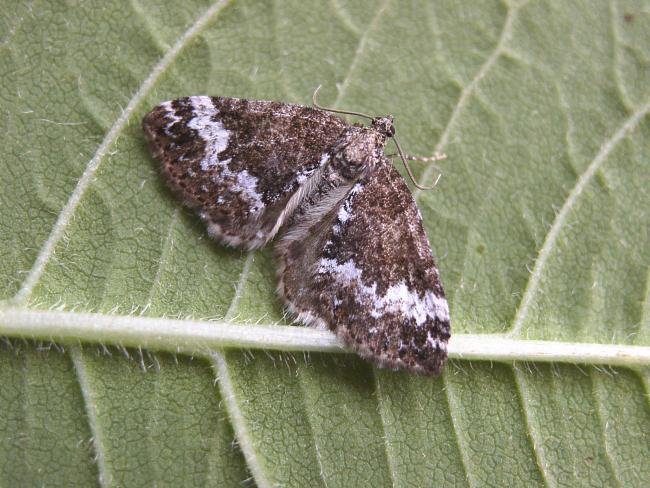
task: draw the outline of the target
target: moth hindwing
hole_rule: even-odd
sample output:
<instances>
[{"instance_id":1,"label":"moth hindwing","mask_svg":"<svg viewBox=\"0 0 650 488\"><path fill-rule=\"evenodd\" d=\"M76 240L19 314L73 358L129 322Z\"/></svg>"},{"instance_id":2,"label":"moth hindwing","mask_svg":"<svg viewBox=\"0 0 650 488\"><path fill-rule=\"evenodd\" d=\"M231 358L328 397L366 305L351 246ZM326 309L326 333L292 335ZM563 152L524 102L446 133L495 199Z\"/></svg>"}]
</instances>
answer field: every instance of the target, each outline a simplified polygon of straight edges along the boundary
<instances>
[{"instance_id":1,"label":"moth hindwing","mask_svg":"<svg viewBox=\"0 0 650 488\"><path fill-rule=\"evenodd\" d=\"M394 133L392 116L373 118L370 127L349 124L325 110L278 102L248 100L223 97L192 96L166 102L154 108L143 120L143 127L153 156L160 161L165 182L184 204L196 210L212 237L225 244L250 249L261 247L280 233L276 246L280 296L299 321L334 331L347 345L377 366L426 374L439 374L446 360L450 326L448 306L418 208L404 180L383 153L386 142Z\"/></svg>"}]
</instances>

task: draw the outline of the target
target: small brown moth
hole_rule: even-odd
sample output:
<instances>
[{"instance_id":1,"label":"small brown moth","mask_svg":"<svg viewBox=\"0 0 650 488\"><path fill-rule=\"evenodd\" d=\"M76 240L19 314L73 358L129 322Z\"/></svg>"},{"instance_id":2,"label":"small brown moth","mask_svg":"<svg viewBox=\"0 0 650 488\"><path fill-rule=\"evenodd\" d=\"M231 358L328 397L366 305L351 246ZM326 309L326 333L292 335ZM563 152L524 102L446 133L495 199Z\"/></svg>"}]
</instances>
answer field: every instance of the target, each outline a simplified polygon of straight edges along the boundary
<instances>
[{"instance_id":1,"label":"small brown moth","mask_svg":"<svg viewBox=\"0 0 650 488\"><path fill-rule=\"evenodd\" d=\"M334 331L346 344L375 365L425 374L439 374L446 359L450 327L449 309L419 211L405 181L384 154L384 145L395 133L392 116L373 118L369 127L349 124L326 109L277 102L218 97L192 96L161 103L144 118L143 127L153 155L161 163L164 180L184 204L196 210L213 238L228 245L249 249L260 248L280 233L276 246L279 278L278 291L288 308L300 322Z\"/></svg>"}]
</instances>

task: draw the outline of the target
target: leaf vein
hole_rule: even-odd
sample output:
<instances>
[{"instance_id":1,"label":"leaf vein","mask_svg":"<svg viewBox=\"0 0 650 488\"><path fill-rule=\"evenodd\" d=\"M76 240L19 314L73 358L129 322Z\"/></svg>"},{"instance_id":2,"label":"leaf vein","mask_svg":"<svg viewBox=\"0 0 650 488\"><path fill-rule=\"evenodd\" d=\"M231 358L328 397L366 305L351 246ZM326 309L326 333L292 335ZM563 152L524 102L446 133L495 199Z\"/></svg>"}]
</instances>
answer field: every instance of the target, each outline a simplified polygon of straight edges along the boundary
<instances>
[{"instance_id":1,"label":"leaf vein","mask_svg":"<svg viewBox=\"0 0 650 488\"><path fill-rule=\"evenodd\" d=\"M605 142L596 156L581 175L566 199L547 234L529 278L525 291L515 316L512 329L508 335L515 336L520 333L533 300L538 292L543 272L552 252L561 231L567 223L568 216L575 206L577 201L596 173L620 141L636 128L639 123L650 110L650 101L648 101L622 124L612 137Z\"/></svg>"},{"instance_id":2,"label":"leaf vein","mask_svg":"<svg viewBox=\"0 0 650 488\"><path fill-rule=\"evenodd\" d=\"M473 473L476 471L469 468L470 459L469 458L469 448L462 437L459 421L454 413L460 411L460 408L455 398L452 385L448 379L446 373L442 377L444 388L445 396L449 410L449 415L457 447L465 478L469 486L480 486L481 484L473 477Z\"/></svg>"},{"instance_id":3,"label":"leaf vein","mask_svg":"<svg viewBox=\"0 0 650 488\"><path fill-rule=\"evenodd\" d=\"M348 72L343 81L339 89L338 95L333 106L336 108L343 98L349 86L352 74L356 70L359 60L365 51L369 35L376 27L381 17L386 10L390 1L391 0L385 0L381 7L379 8L369 24L360 38L352 61L349 67Z\"/></svg>"},{"instance_id":4,"label":"leaf vein","mask_svg":"<svg viewBox=\"0 0 650 488\"><path fill-rule=\"evenodd\" d=\"M230 304L224 317L224 320L230 322L235 314L238 304L241 298L248 274L249 274L251 265L253 260L254 252L250 251L247 256L241 271L237 285L236 285L234 294Z\"/></svg>"},{"instance_id":5,"label":"leaf vein","mask_svg":"<svg viewBox=\"0 0 650 488\"><path fill-rule=\"evenodd\" d=\"M360 29L354 23L346 11L341 4L339 0L329 0L333 8L335 15L338 16L344 26L351 32L357 35L361 34L360 33Z\"/></svg>"},{"instance_id":6,"label":"leaf vein","mask_svg":"<svg viewBox=\"0 0 650 488\"><path fill-rule=\"evenodd\" d=\"M211 356L213 363L213 367L216 373L221 396L225 403L228 414L241 450L243 454L249 469L254 478L256 485L262 488L270 487L274 485L266 476L266 469L261 464L256 452L256 447L252 436L247 427L247 423L244 414L239 406L236 396L236 388L231 379L228 364L222 353L213 353Z\"/></svg>"},{"instance_id":7,"label":"leaf vein","mask_svg":"<svg viewBox=\"0 0 650 488\"><path fill-rule=\"evenodd\" d=\"M378 404L378 409L384 433L383 437L384 441L384 452L385 450L387 468L390 475L391 485L394 487L398 486L397 479L394 455L391 450L388 434L386 430L387 421L384 407L385 403L383 400L384 396L381 387L381 382L376 369L373 369L373 374L375 381L376 396Z\"/></svg>"},{"instance_id":8,"label":"leaf vein","mask_svg":"<svg viewBox=\"0 0 650 488\"><path fill-rule=\"evenodd\" d=\"M510 8L506 17L499 39L494 50L483 63L470 82L463 88L457 102L438 142L434 149L433 155L442 154L449 141L450 134L455 127L460 116L481 80L485 77L505 50L512 33L512 26L517 13L526 3ZM425 170L422 175L421 181L425 182L430 180L432 174L437 171L435 165L429 165ZM417 201L422 191L419 189L414 190L414 197Z\"/></svg>"},{"instance_id":9,"label":"leaf vein","mask_svg":"<svg viewBox=\"0 0 650 488\"><path fill-rule=\"evenodd\" d=\"M55 253L55 249L65 232L84 194L93 181L94 177L110 147L116 140L139 105L152 88L160 76L172 63L185 46L189 44L223 8L229 0L222 0L214 4L201 14L172 47L154 67L105 136L95 153L88 163L77 184L64 207L58 216L50 234L41 248L37 257L24 282L12 300L13 304L24 304L29 298L34 288L40 279L48 263Z\"/></svg>"},{"instance_id":10,"label":"leaf vein","mask_svg":"<svg viewBox=\"0 0 650 488\"><path fill-rule=\"evenodd\" d=\"M174 244L172 235L174 227L178 219L180 213L179 208L176 208L172 214L168 226L166 236L161 249L161 254L155 276L150 288L147 302L143 310L143 313L151 307L153 300L162 278L162 274L173 248Z\"/></svg>"},{"instance_id":11,"label":"leaf vein","mask_svg":"<svg viewBox=\"0 0 650 488\"><path fill-rule=\"evenodd\" d=\"M91 392L92 388L86 369L85 363L80 346L75 346L70 348L70 355L81 392L88 422L92 435L92 444L98 471L98 482L100 486L111 486L113 479L106 458L104 447L104 436L101 427L101 423L98 418L98 413Z\"/></svg>"},{"instance_id":12,"label":"leaf vein","mask_svg":"<svg viewBox=\"0 0 650 488\"><path fill-rule=\"evenodd\" d=\"M537 465L546 486L554 487L558 485L552 474L547 468L548 465L542 440L539 436L536 428L531 419L532 415L530 411L532 410L528 403L528 399L530 395L527 385L527 379L516 365L513 368L515 381L518 391L523 414L526 425L526 430L529 434L529 437Z\"/></svg>"},{"instance_id":13,"label":"leaf vein","mask_svg":"<svg viewBox=\"0 0 650 488\"><path fill-rule=\"evenodd\" d=\"M602 402L598 393L598 378L595 374L595 370L592 368L589 374L589 378L592 386L591 392L595 407L595 414L598 420L600 434L601 434L603 448L605 454L604 458L608 469L612 474L616 481L618 487L623 486L621 481L620 474L614 466L615 465L611 450L609 448L607 433L607 424L603 421Z\"/></svg>"}]
</instances>

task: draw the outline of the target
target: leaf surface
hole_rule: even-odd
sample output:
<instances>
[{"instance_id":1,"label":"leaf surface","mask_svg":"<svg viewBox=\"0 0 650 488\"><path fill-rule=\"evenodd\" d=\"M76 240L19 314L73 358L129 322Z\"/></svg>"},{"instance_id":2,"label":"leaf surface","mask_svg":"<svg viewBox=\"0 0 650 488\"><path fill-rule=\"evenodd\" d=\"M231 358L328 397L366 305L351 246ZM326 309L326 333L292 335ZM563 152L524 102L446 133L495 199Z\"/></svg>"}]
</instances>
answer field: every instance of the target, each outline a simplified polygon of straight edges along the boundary
<instances>
[{"instance_id":1,"label":"leaf surface","mask_svg":"<svg viewBox=\"0 0 650 488\"><path fill-rule=\"evenodd\" d=\"M0 485L110 486L193 485L235 486L251 476L258 486L598 485L645 486L650 482L648 371L644 348L650 346L650 117L650 14L644 2L429 2L425 1L223 2L13 2L0 5L0 109L2 113L0 191L0 332L15 336L0 343ZM514 362L452 361L437 380L377 370L351 355L241 350L206 351L195 345L181 348L192 336L190 317L205 324L283 323L271 252L241 253L212 244L195 218L178 207L158 177L138 125L143 114L160 101L193 93L308 103L314 88L322 83L322 104L396 117L401 143L413 154L447 153L441 181L433 192L415 192L452 307L453 332L512 341L543 340L552 351L568 343L633 346L631 368L580 366L587 354L560 364ZM50 309L60 310L70 323L83 314L180 318L189 327L159 342L135 320L111 338L109 322L82 315L83 341L59 346L29 340ZM437 175L435 168L414 164L421 183L431 183ZM50 321L52 338L64 335L61 321ZM152 343L154 350L121 347Z\"/></svg>"}]
</instances>

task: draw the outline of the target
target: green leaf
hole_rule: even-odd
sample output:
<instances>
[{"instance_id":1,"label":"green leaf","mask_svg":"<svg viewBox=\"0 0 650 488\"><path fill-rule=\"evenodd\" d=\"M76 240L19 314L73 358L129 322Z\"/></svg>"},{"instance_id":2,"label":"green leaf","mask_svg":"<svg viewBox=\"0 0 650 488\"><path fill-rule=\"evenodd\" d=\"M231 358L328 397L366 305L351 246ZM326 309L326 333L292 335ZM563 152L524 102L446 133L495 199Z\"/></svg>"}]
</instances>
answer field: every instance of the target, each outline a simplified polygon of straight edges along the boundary
<instances>
[{"instance_id":1,"label":"green leaf","mask_svg":"<svg viewBox=\"0 0 650 488\"><path fill-rule=\"evenodd\" d=\"M251 476L258 486L596 485L643 486L650 484L650 406L648 400L650 352L650 15L645 2L486 1L473 3L388 0L312 2L194 1L173 4L143 0L132 2L0 2L0 143L0 334L12 337L0 344L0 486L135 486L192 485L237 486ZM248 254L214 245L193 216L178 207L159 179L138 125L143 114L160 101L188 94L210 94L306 103L321 83L323 104L396 117L402 144L413 154L447 153L435 191L415 192L452 306L454 359L437 380L374 369L354 356L344 354L331 334L286 325L275 292L275 271L270 249ZM415 164L420 180L429 184L437 176L436 169Z\"/></svg>"}]
</instances>

